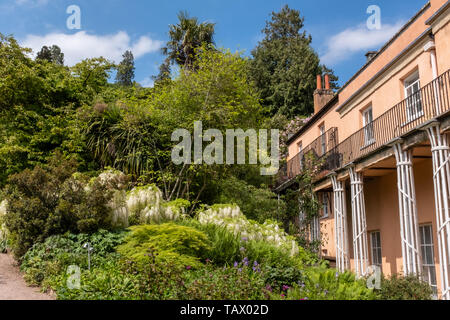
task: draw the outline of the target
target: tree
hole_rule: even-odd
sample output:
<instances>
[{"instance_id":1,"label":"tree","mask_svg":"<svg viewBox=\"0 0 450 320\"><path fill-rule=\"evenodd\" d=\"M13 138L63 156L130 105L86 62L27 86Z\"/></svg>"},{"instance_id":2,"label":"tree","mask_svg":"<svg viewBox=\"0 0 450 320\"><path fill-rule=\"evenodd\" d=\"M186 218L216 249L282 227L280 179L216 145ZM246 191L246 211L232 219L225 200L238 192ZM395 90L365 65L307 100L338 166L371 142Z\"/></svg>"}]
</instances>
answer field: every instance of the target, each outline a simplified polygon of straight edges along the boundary
<instances>
[{"instance_id":1,"label":"tree","mask_svg":"<svg viewBox=\"0 0 450 320\"><path fill-rule=\"evenodd\" d=\"M189 69L193 68L195 57L195 50L204 43L209 44L215 44L213 39L215 28L215 24L206 22L200 23L196 17L190 18L187 12L180 12L178 15L179 23L175 25L170 25L169 36L170 40L167 42L166 47L162 48L163 53L172 64L175 63L182 67Z\"/></svg>"},{"instance_id":2,"label":"tree","mask_svg":"<svg viewBox=\"0 0 450 320\"><path fill-rule=\"evenodd\" d=\"M36 60L45 60L51 63L55 63L60 65L64 65L64 54L61 50L57 45L54 45L50 47L44 46L42 48L37 54Z\"/></svg>"},{"instance_id":3,"label":"tree","mask_svg":"<svg viewBox=\"0 0 450 320\"><path fill-rule=\"evenodd\" d=\"M155 183L160 187L166 200L184 198L195 204L201 202L206 203L216 197L214 184L232 171L228 166L214 165L174 164L171 158L172 148L177 144L170 140L173 131L178 128L187 129L193 136L193 126L195 121L202 121L204 130L212 128L224 131L229 128L258 129L262 118L258 95L248 78L247 67L248 61L237 54L209 49L203 46L197 50L194 67L196 72L182 68L178 77L163 86L155 86L151 96L147 100L136 102L135 97L126 98L99 109L101 112L93 112L92 107L86 110L83 127L87 143L96 158L103 166L110 166L139 178L139 182Z\"/></svg>"},{"instance_id":4,"label":"tree","mask_svg":"<svg viewBox=\"0 0 450 320\"><path fill-rule=\"evenodd\" d=\"M75 121L77 110L82 105L91 104L94 97L105 90L112 65L102 58L85 60L73 67L68 68L56 63L49 63L42 60L33 61L29 56L31 49L21 48L13 37L6 37L0 34L0 186L4 185L9 175L13 174L46 162L58 150L66 156L75 156L83 167L92 164L91 159L85 149L79 133L80 128Z\"/></svg>"},{"instance_id":5,"label":"tree","mask_svg":"<svg viewBox=\"0 0 450 320\"><path fill-rule=\"evenodd\" d=\"M152 80L153 79L155 83L164 81L170 79L171 73L170 61L166 61L160 65L159 70L159 74L156 76L152 76Z\"/></svg>"},{"instance_id":6,"label":"tree","mask_svg":"<svg viewBox=\"0 0 450 320\"><path fill-rule=\"evenodd\" d=\"M337 78L333 75L332 71L321 65L318 55L311 46L312 37L303 30L305 20L300 15L299 11L291 9L286 5L279 13L272 12L271 20L266 23L266 27L262 31L265 37L252 52L253 57L250 67L250 73L259 90L263 106L267 108L271 116L280 113L291 119L301 115L306 116L313 112L313 94L316 87L316 76L326 70L330 73L334 89Z\"/></svg>"},{"instance_id":7,"label":"tree","mask_svg":"<svg viewBox=\"0 0 450 320\"><path fill-rule=\"evenodd\" d=\"M134 57L132 52L128 50L123 54L123 59L120 63L117 68L116 82L121 84L122 85L127 86L131 86L132 85L135 74L135 70Z\"/></svg>"}]
</instances>

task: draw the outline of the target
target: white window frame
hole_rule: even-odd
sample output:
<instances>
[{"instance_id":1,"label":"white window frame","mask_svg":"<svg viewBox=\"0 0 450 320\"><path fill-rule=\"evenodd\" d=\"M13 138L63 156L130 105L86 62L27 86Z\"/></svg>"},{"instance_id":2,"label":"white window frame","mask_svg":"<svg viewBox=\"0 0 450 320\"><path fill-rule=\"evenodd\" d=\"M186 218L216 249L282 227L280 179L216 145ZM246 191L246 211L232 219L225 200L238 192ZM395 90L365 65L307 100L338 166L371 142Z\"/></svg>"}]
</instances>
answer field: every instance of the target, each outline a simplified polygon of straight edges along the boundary
<instances>
[{"instance_id":1,"label":"white window frame","mask_svg":"<svg viewBox=\"0 0 450 320\"><path fill-rule=\"evenodd\" d=\"M322 217L320 218L324 219L329 218L330 214L330 198L328 193L323 193L322 196Z\"/></svg>"},{"instance_id":2,"label":"white window frame","mask_svg":"<svg viewBox=\"0 0 450 320\"><path fill-rule=\"evenodd\" d=\"M316 216L312 218L310 225L311 236L311 240L312 242L321 240L320 239L320 224L319 217Z\"/></svg>"},{"instance_id":3,"label":"white window frame","mask_svg":"<svg viewBox=\"0 0 450 320\"><path fill-rule=\"evenodd\" d=\"M327 151L326 138L325 124L323 124L319 126L319 128L321 139L321 150L322 154L320 155L325 155Z\"/></svg>"},{"instance_id":4,"label":"white window frame","mask_svg":"<svg viewBox=\"0 0 450 320\"><path fill-rule=\"evenodd\" d=\"M300 168L301 169L303 169L303 158L304 158L302 153L303 151L303 144L301 140L297 145L298 149L299 160Z\"/></svg>"},{"instance_id":5,"label":"white window frame","mask_svg":"<svg viewBox=\"0 0 450 320\"><path fill-rule=\"evenodd\" d=\"M436 269L434 253L434 248L433 229L431 224L425 224L419 226L420 242L420 247L422 259L422 274L423 278L432 288L435 296L437 296L437 288ZM428 229L430 236L430 242L426 244L425 229ZM427 248L432 250L429 251L430 257L427 253Z\"/></svg>"},{"instance_id":6,"label":"white window frame","mask_svg":"<svg viewBox=\"0 0 450 320\"><path fill-rule=\"evenodd\" d=\"M375 138L373 122L373 109L371 105L370 107L369 107L362 111L363 124L364 132L364 145L367 146L371 145L371 144L375 143Z\"/></svg>"},{"instance_id":7,"label":"white window frame","mask_svg":"<svg viewBox=\"0 0 450 320\"><path fill-rule=\"evenodd\" d=\"M417 119L424 115L422 99L421 94L420 79L419 72L417 71L406 79L404 81L405 102L407 121L408 123Z\"/></svg>"},{"instance_id":8,"label":"white window frame","mask_svg":"<svg viewBox=\"0 0 450 320\"><path fill-rule=\"evenodd\" d=\"M382 267L382 255L381 236L381 232L379 231L372 231L374 232L370 232L371 253L372 261L372 265L376 265L377 266ZM374 240L374 235L376 238L377 234L379 236L375 239Z\"/></svg>"}]
</instances>

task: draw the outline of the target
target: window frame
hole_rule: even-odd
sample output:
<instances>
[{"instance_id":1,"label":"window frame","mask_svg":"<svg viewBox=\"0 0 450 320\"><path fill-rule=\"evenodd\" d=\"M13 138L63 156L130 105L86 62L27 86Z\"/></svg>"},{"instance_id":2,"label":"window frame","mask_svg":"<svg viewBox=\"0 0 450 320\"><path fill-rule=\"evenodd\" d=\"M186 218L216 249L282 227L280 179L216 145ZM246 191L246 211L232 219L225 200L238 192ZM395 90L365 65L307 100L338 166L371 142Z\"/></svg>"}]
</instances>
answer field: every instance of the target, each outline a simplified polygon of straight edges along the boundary
<instances>
[{"instance_id":1,"label":"window frame","mask_svg":"<svg viewBox=\"0 0 450 320\"><path fill-rule=\"evenodd\" d=\"M303 170L303 145L302 141L301 141L297 143L297 152L298 150L299 159L300 169Z\"/></svg>"},{"instance_id":2,"label":"window frame","mask_svg":"<svg viewBox=\"0 0 450 320\"><path fill-rule=\"evenodd\" d=\"M372 265L378 266L378 267L382 268L382 260L383 256L382 255L381 236L381 232L379 231L373 231L369 233L370 235L370 245L371 257ZM377 237L376 242L377 246L374 246L374 240L373 236L378 234L378 239ZM377 255L375 260L375 254Z\"/></svg>"},{"instance_id":3,"label":"window frame","mask_svg":"<svg viewBox=\"0 0 450 320\"><path fill-rule=\"evenodd\" d=\"M420 76L419 71L415 71L412 75L408 76L403 82L404 93L405 97L405 108L407 123L411 122L418 119L424 115L421 91L420 80ZM413 88L417 85L417 90L413 92ZM407 92L411 89L411 93Z\"/></svg>"},{"instance_id":4,"label":"window frame","mask_svg":"<svg viewBox=\"0 0 450 320\"><path fill-rule=\"evenodd\" d=\"M431 223L419 225L419 243L422 261L422 275L424 276L424 280L431 286L435 295L437 296L437 286L436 267L434 251L434 246L433 227ZM425 233L425 228L429 228L430 242L431 243L427 243L423 240L426 240ZM432 255L428 261L425 261L426 255L427 250L424 248L431 248L430 254Z\"/></svg>"},{"instance_id":5,"label":"window frame","mask_svg":"<svg viewBox=\"0 0 450 320\"><path fill-rule=\"evenodd\" d=\"M374 127L373 125L374 121L373 116L373 109L372 105L371 105L363 110L362 111L362 115L364 138L364 147L370 146L376 142L375 137Z\"/></svg>"},{"instance_id":6,"label":"window frame","mask_svg":"<svg viewBox=\"0 0 450 320\"><path fill-rule=\"evenodd\" d=\"M319 125L319 132L321 140L320 142L321 146L321 150L322 154L320 155L325 155L327 151L326 135L325 124L326 123L321 123L323 124Z\"/></svg>"},{"instance_id":7,"label":"window frame","mask_svg":"<svg viewBox=\"0 0 450 320\"><path fill-rule=\"evenodd\" d=\"M330 193L328 192L324 192L323 194L322 192L321 210L322 212L321 219L326 219L330 217L331 215L331 200ZM326 211L325 209L326 207Z\"/></svg>"}]
</instances>

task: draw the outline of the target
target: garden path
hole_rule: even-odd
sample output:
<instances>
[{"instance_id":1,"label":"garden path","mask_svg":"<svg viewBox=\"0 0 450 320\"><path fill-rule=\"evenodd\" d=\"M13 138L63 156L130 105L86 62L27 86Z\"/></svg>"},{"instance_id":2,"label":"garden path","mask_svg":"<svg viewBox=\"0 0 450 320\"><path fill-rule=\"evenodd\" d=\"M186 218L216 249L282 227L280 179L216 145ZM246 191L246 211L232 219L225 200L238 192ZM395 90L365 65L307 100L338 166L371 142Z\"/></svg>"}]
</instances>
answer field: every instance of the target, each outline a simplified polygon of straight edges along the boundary
<instances>
[{"instance_id":1,"label":"garden path","mask_svg":"<svg viewBox=\"0 0 450 320\"><path fill-rule=\"evenodd\" d=\"M38 288L35 288L27 286L19 270L19 269L11 255L3 254L0 253L0 300L53 300L54 298L49 295L40 293Z\"/></svg>"}]
</instances>

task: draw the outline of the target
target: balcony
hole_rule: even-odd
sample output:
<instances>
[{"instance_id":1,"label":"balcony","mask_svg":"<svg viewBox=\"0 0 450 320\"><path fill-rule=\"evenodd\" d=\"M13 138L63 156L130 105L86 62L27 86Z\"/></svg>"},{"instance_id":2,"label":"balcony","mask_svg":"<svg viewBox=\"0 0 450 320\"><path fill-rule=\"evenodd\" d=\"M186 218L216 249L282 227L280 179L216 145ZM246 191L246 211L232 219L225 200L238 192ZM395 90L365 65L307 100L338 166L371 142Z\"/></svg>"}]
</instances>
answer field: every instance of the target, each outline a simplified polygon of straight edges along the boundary
<instances>
[{"instance_id":1,"label":"balcony","mask_svg":"<svg viewBox=\"0 0 450 320\"><path fill-rule=\"evenodd\" d=\"M322 148L323 136L319 138L301 152L291 159L280 169L275 187L279 190L303 171L303 160L305 155L309 153L313 154L324 163L322 171L334 171L376 152L386 146L393 140L407 135L426 123L448 113L450 109L449 100L450 78L450 69L446 72L416 92L387 111L365 127L359 130L338 144L337 135L337 128L330 129L326 134L327 148L324 154Z\"/></svg>"}]
</instances>

